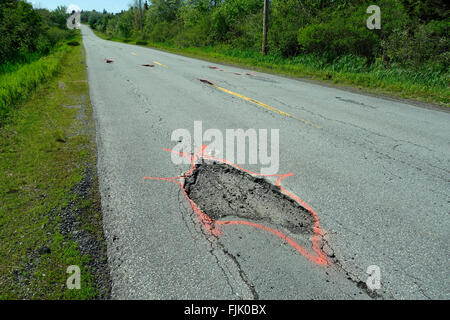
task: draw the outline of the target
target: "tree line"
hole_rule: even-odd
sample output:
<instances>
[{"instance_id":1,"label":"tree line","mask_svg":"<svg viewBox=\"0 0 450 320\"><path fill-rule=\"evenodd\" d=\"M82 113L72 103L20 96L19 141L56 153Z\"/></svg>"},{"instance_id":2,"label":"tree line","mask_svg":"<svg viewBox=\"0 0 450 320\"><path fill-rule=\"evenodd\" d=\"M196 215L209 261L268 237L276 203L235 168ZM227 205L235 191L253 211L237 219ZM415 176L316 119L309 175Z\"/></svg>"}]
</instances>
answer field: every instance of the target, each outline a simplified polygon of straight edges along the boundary
<instances>
[{"instance_id":1,"label":"tree line","mask_svg":"<svg viewBox=\"0 0 450 320\"><path fill-rule=\"evenodd\" d=\"M66 23L68 16L66 12L66 7L60 6L56 10L50 11L46 9L36 9L28 2L21 0L0 0L0 67L6 63L26 62L40 56L48 54L57 43L72 36L73 32L66 27Z\"/></svg>"},{"instance_id":2,"label":"tree line","mask_svg":"<svg viewBox=\"0 0 450 320\"><path fill-rule=\"evenodd\" d=\"M413 67L419 67L430 63L436 68L444 70L449 67L449 10L445 0L381 0L377 1L353 0L270 0L268 46L269 52L286 57L293 57L304 53L321 55L330 61L346 55L352 55L365 58L369 63L378 60L385 64L396 63ZM183 47L198 47L222 45L258 51L261 47L263 11L263 0L152 0L151 2L135 0L129 9L116 14L92 11L82 13L82 21L111 37L157 42L163 42ZM369 16L366 12L368 5L375 4L381 7L381 30L367 30L366 21Z\"/></svg>"}]
</instances>

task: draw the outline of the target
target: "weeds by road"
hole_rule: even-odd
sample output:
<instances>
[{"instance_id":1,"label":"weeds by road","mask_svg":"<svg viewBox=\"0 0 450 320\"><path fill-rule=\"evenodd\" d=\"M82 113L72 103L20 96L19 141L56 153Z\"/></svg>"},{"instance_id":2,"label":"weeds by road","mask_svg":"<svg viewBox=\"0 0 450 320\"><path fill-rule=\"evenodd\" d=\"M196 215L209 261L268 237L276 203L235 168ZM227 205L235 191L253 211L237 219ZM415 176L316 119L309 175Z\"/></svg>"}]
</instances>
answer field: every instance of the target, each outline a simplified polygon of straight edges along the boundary
<instances>
[{"instance_id":1,"label":"weeds by road","mask_svg":"<svg viewBox=\"0 0 450 320\"><path fill-rule=\"evenodd\" d=\"M107 298L109 290L109 284L105 248L95 166L96 162L95 132L92 121L84 54L80 36L71 46L65 45L49 56L36 61L0 78L2 84L6 84L2 93L10 96L8 107L28 96L28 100L8 108L8 116L0 128L0 241L0 299L82 299ZM78 265L81 269L81 290L70 290L66 287L67 269L71 265ZM33 88L38 88L31 94Z\"/></svg>"}]
</instances>

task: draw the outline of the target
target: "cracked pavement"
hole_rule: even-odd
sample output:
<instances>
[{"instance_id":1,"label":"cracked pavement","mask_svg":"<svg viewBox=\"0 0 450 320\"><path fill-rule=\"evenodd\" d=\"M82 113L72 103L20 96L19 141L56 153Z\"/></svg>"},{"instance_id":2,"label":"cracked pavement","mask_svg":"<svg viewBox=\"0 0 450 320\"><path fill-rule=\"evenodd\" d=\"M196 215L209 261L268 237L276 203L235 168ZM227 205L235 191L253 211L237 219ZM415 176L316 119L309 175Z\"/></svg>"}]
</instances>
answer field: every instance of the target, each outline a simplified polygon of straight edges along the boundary
<instances>
[{"instance_id":1,"label":"cracked pavement","mask_svg":"<svg viewBox=\"0 0 450 320\"><path fill-rule=\"evenodd\" d=\"M450 112L318 85L310 81L302 81L220 65L141 47L101 40L86 26L81 26L86 50L90 92L96 124L98 152L98 170L112 284L112 299L408 299L449 299L450 161ZM317 213L324 232L324 250L334 262L329 266L318 266L269 233L243 226L227 226L219 238L205 233L179 187L174 183L143 180L143 177L176 177L189 169L189 165L174 165L168 152L161 149L175 147L170 138L173 130L183 128L192 132L195 120L203 120L203 129L251 128L280 129L280 173L296 173L282 182L282 186L308 203ZM206 79L219 86L257 100L291 115L296 118L285 117L203 83L198 79ZM373 293L363 287L367 277L366 270L371 264L381 267L381 289ZM258 172L258 165L247 165L246 169ZM218 66L223 72L210 66Z\"/></svg>"}]
</instances>

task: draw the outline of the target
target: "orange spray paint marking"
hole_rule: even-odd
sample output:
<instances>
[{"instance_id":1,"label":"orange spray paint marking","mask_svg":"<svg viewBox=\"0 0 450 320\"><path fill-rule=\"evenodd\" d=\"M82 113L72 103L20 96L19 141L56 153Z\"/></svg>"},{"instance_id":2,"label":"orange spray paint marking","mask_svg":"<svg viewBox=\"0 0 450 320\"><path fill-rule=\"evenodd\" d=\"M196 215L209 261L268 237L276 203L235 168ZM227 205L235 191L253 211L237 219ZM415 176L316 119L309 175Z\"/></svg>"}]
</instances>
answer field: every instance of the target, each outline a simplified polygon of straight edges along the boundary
<instances>
[{"instance_id":1,"label":"orange spray paint marking","mask_svg":"<svg viewBox=\"0 0 450 320\"><path fill-rule=\"evenodd\" d=\"M191 165L190 169L182 176L166 178L144 177L144 179L166 181L173 182L180 186L185 197L193 210L196 214L204 230L217 237L221 235L221 231L218 226L239 225L250 226L270 233L281 239L306 258L311 261L319 265L328 265L329 261L326 254L322 249L322 241L323 231L320 227L320 223L317 213L305 202L285 189L280 184L282 180L295 174L293 173L269 175L256 173L245 169L224 159L215 158L206 153L207 145L204 145L193 155L174 151L169 149L162 150L177 154L189 160ZM267 177L278 177L275 184L283 193L298 203L310 213L314 220L313 235L311 238L312 248L312 252L299 244L287 235L280 231L260 224L244 220L230 220L216 221L212 219L206 214L199 209L192 199L190 199L184 187L182 180L190 176L195 169L195 161L200 158L208 159L226 164L234 167L251 175Z\"/></svg>"}]
</instances>

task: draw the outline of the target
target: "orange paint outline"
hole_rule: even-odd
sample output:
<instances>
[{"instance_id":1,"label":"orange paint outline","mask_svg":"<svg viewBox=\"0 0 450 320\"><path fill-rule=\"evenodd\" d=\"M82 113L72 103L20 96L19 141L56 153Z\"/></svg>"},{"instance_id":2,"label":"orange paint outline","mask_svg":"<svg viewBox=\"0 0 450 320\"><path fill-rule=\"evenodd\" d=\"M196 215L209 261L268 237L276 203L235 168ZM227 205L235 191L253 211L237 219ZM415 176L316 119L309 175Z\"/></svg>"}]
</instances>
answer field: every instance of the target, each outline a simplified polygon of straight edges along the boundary
<instances>
[{"instance_id":1,"label":"orange paint outline","mask_svg":"<svg viewBox=\"0 0 450 320\"><path fill-rule=\"evenodd\" d=\"M281 180L294 175L294 173L267 175L256 173L245 169L224 159L215 158L209 155L205 151L208 145L204 145L193 155L174 151L170 149L164 149L162 150L177 154L189 160L191 165L189 171L182 176L166 178L144 177L144 179L166 181L174 182L180 186L185 197L188 201L192 209L197 215L204 229L211 234L218 237L222 234L219 226L236 225L242 225L254 227L273 234L284 241L309 260L319 265L328 265L329 261L326 254L321 248L323 231L320 227L320 223L317 213L305 202L285 189L280 185ZM278 177L275 184L283 193L298 203L310 213L314 220L313 230L314 234L311 238L313 252L302 246L285 234L278 230L256 223L244 220L233 220L215 221L200 210L193 200L190 199L184 187L182 180L190 176L195 169L196 160L200 157L223 163L232 166L249 174L266 177Z\"/></svg>"}]
</instances>

